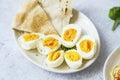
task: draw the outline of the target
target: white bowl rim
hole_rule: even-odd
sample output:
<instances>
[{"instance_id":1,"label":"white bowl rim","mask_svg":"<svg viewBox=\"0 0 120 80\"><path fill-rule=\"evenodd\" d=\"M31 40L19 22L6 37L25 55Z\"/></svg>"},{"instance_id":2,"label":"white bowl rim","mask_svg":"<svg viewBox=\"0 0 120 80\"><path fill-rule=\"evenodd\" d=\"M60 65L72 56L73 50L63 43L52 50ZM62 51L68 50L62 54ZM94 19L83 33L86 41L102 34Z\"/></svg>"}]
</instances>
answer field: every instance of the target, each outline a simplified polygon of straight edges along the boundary
<instances>
[{"instance_id":1,"label":"white bowl rim","mask_svg":"<svg viewBox=\"0 0 120 80\"><path fill-rule=\"evenodd\" d=\"M106 67L108 62L115 53L120 47L120 46L119 46L115 48L110 54L107 58L104 64L103 71L104 80L106 80Z\"/></svg>"}]
</instances>

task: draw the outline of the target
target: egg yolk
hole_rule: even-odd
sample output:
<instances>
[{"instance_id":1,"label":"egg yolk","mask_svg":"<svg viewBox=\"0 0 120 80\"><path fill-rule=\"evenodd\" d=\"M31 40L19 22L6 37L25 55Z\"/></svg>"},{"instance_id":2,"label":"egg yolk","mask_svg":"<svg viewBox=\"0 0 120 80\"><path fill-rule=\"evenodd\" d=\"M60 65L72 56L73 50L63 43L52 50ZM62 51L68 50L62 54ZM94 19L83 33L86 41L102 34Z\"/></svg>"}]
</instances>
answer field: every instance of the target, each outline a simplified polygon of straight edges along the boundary
<instances>
[{"instance_id":1,"label":"egg yolk","mask_svg":"<svg viewBox=\"0 0 120 80\"><path fill-rule=\"evenodd\" d=\"M83 40L80 44L80 48L83 52L87 53L91 51L93 47L94 43L93 41L89 40Z\"/></svg>"},{"instance_id":2,"label":"egg yolk","mask_svg":"<svg viewBox=\"0 0 120 80\"><path fill-rule=\"evenodd\" d=\"M68 51L70 52L66 52L66 58L69 60L75 62L73 61L78 61L80 58L81 57L78 52L74 51Z\"/></svg>"},{"instance_id":3,"label":"egg yolk","mask_svg":"<svg viewBox=\"0 0 120 80\"><path fill-rule=\"evenodd\" d=\"M34 40L39 38L39 35L33 34L25 34L23 37L25 41L26 42Z\"/></svg>"},{"instance_id":4,"label":"egg yolk","mask_svg":"<svg viewBox=\"0 0 120 80\"><path fill-rule=\"evenodd\" d=\"M48 55L49 56L48 60L50 61L54 61L58 59L60 56L60 52L58 50L57 52L53 52Z\"/></svg>"},{"instance_id":5,"label":"egg yolk","mask_svg":"<svg viewBox=\"0 0 120 80\"><path fill-rule=\"evenodd\" d=\"M64 40L68 41L72 41L76 36L77 32L78 31L72 28L70 29L69 29L65 31L63 37L64 35L63 39L64 37Z\"/></svg>"},{"instance_id":6,"label":"egg yolk","mask_svg":"<svg viewBox=\"0 0 120 80\"><path fill-rule=\"evenodd\" d=\"M43 46L46 46L52 49L54 49L57 45L58 47L58 40L52 37L49 37L43 40Z\"/></svg>"}]
</instances>

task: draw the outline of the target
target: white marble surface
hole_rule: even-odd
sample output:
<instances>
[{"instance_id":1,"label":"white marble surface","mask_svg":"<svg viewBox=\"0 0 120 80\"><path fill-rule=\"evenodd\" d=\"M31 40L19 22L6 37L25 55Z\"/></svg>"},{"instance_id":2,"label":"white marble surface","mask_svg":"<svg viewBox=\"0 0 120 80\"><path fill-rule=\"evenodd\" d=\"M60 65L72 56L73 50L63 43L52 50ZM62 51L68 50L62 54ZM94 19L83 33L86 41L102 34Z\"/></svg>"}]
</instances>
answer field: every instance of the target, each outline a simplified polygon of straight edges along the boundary
<instances>
[{"instance_id":1,"label":"white marble surface","mask_svg":"<svg viewBox=\"0 0 120 80\"><path fill-rule=\"evenodd\" d=\"M108 12L111 7L116 6L120 6L120 0L74 0L74 9L75 7L78 11L79 10L88 16L94 23L100 35L101 41L101 50L100 54L98 58L93 65L84 70L80 72L64 75L66 74L58 74L46 71L38 67L27 60L20 52L16 43L15 43L11 28L10 26L13 18L19 6L23 0L0 0L0 42L0 80L103 80L103 66L105 61L107 57L113 49L119 45L120 45L120 26L118 27L116 31L112 32L111 29L111 27L113 23L108 17Z\"/></svg>"}]
</instances>

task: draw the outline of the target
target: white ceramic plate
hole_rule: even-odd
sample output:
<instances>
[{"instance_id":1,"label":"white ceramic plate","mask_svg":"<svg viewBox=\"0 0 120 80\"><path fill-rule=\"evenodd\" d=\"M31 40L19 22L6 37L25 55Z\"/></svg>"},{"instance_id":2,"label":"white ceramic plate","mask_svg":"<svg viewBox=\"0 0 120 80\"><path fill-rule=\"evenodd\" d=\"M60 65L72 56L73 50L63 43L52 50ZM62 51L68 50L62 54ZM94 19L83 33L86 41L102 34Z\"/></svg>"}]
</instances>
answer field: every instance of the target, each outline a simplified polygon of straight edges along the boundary
<instances>
[{"instance_id":1,"label":"white ceramic plate","mask_svg":"<svg viewBox=\"0 0 120 80\"><path fill-rule=\"evenodd\" d=\"M108 57L104 65L103 73L104 77L104 80L111 80L111 72L114 66L118 64L120 61L120 47L117 47Z\"/></svg>"},{"instance_id":2,"label":"white ceramic plate","mask_svg":"<svg viewBox=\"0 0 120 80\"><path fill-rule=\"evenodd\" d=\"M100 39L97 31L94 25L82 12L77 12L75 9L73 12L74 15L72 19L71 18L71 23L75 23L79 25L83 30L83 34L88 34L95 38L95 39L97 43L97 52L96 52L94 57L90 60L89 61L85 61L82 63L84 63L81 68L77 69L70 69L66 64L64 60L64 62L60 67L56 68L51 68L45 65L47 64L44 63L45 57L41 55L37 52L37 50L26 51L24 50L19 46L21 49L21 50L25 57L33 63L42 68L46 70L58 73L71 73L83 70L84 69L91 65L96 59L98 57L100 49ZM17 38L22 34L23 34L23 32L19 32L14 30L13 33L14 31L14 35L16 39L17 42ZM18 41L17 44L19 45Z\"/></svg>"}]
</instances>

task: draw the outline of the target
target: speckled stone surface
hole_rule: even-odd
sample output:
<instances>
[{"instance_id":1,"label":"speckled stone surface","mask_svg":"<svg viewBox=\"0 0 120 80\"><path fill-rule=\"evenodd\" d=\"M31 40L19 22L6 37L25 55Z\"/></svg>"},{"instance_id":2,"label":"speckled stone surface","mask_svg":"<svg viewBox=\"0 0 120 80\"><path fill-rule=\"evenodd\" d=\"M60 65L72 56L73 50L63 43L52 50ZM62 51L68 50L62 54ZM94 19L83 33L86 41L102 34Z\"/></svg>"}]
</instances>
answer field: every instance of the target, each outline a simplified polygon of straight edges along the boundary
<instances>
[{"instance_id":1,"label":"speckled stone surface","mask_svg":"<svg viewBox=\"0 0 120 80\"><path fill-rule=\"evenodd\" d=\"M120 6L120 0L74 0L74 8L82 12L88 16L93 22L95 24L100 36L101 40L101 49L100 54L98 58L93 65L82 71L76 73L68 74L58 74L46 71L38 67L27 60L21 53L16 43L10 26L14 16L20 5L23 1L24 0L0 0L0 80L103 80L103 69L104 63L106 59L110 53L113 49L120 45L120 25L115 32L111 31L111 27L113 23L108 17L108 12L111 7L116 6Z\"/></svg>"}]
</instances>

